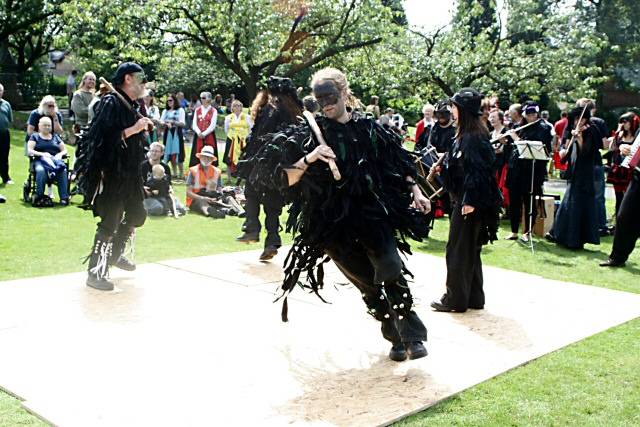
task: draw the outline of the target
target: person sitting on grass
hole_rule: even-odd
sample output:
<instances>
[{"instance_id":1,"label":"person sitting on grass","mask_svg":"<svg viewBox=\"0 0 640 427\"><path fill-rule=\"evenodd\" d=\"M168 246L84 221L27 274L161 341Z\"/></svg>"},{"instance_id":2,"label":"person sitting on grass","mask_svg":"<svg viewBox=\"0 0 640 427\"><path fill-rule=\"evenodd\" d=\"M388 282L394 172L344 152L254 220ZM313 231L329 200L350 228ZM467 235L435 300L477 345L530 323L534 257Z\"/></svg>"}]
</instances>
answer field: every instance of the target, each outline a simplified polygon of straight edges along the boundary
<instances>
[{"instance_id":1,"label":"person sitting on grass","mask_svg":"<svg viewBox=\"0 0 640 427\"><path fill-rule=\"evenodd\" d=\"M45 116L40 118L38 125L39 131L32 134L29 139L27 147L28 151L28 155L34 157L34 169L36 177L36 197L33 203L35 207L48 207L53 206L53 202L49 197L44 195L45 187L48 181L53 181L57 182L61 205L67 206L69 203L67 167L62 158L68 154L65 145L58 135L52 133L52 122L49 117Z\"/></svg>"},{"instance_id":2,"label":"person sitting on grass","mask_svg":"<svg viewBox=\"0 0 640 427\"><path fill-rule=\"evenodd\" d=\"M155 142L150 145L149 153L147 153L147 158L141 163L140 168L142 178L145 183L153 179L154 174L153 169L157 166L161 167L164 175L166 174L171 196L173 194L173 190L171 186L171 171L168 165L162 161L164 150L163 144L159 142ZM175 202L175 209L179 215L184 215L186 211L185 207L172 196L174 198L167 200L162 200L152 194L148 186L144 185L145 198L143 203L148 215L153 216L162 216L173 210L173 202ZM164 202L166 201L172 206L169 206ZM158 170L157 175L160 175Z\"/></svg>"},{"instance_id":3,"label":"person sitting on grass","mask_svg":"<svg viewBox=\"0 0 640 427\"><path fill-rule=\"evenodd\" d=\"M222 173L221 169L213 165L213 162L217 160L213 147L206 145L196 155L200 162L199 164L189 168L189 172L187 178L186 200L187 206L191 211L208 216L213 212L210 206L216 202L214 198L204 195L200 195L201 192L212 191L216 191L222 188Z\"/></svg>"},{"instance_id":4,"label":"person sitting on grass","mask_svg":"<svg viewBox=\"0 0 640 427\"><path fill-rule=\"evenodd\" d=\"M222 189L222 170L212 164L216 159L212 146L204 146L200 153L196 154L200 160L200 164L189 168L189 173L187 177L187 188L186 192L187 200L187 205L193 212L214 218L224 218L226 215L243 217L245 213L243 209L235 199L233 189Z\"/></svg>"},{"instance_id":5,"label":"person sitting on grass","mask_svg":"<svg viewBox=\"0 0 640 427\"><path fill-rule=\"evenodd\" d=\"M156 204L161 207L152 210L147 209L148 214L159 215L163 215L168 214L175 217L183 213L173 195L173 191L171 184L170 175L165 170L163 165L157 164L152 167L152 174L150 178L145 181L144 185L145 193L149 194L149 197L145 199L145 203L148 200L154 200ZM144 205L146 209L147 204Z\"/></svg>"}]
</instances>

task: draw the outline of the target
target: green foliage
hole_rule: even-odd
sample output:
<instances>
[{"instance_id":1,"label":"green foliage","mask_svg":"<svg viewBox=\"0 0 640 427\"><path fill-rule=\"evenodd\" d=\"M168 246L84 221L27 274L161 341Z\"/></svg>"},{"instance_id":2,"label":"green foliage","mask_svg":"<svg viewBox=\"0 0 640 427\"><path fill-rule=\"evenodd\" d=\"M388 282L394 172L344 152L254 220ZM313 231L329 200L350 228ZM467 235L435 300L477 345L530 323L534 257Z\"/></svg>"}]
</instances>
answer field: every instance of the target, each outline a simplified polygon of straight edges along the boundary
<instances>
[{"instance_id":1,"label":"green foliage","mask_svg":"<svg viewBox=\"0 0 640 427\"><path fill-rule=\"evenodd\" d=\"M63 24L62 15L62 6L67 0L8 0L0 4L0 72L16 73L20 79L26 73L45 62L46 56L50 49Z\"/></svg>"},{"instance_id":2,"label":"green foliage","mask_svg":"<svg viewBox=\"0 0 640 427\"><path fill-rule=\"evenodd\" d=\"M586 22L590 22L599 36L608 41L596 59L597 63L605 69L607 75L611 76L618 87L630 90L637 90L640 86L640 39L640 11L637 1L631 0L618 0L596 1L578 0L575 8L580 12Z\"/></svg>"},{"instance_id":3,"label":"green foliage","mask_svg":"<svg viewBox=\"0 0 640 427\"><path fill-rule=\"evenodd\" d=\"M64 7L66 25L61 36L56 41L57 47L72 50L82 69L90 69L99 76L110 77L119 63L126 61L135 61L143 65L149 79L154 80L157 65L162 57L167 54L169 45L163 40L162 32L150 25L157 15L153 8L152 2L132 0L99 0L95 1L83 0L71 0Z\"/></svg>"},{"instance_id":4,"label":"green foliage","mask_svg":"<svg viewBox=\"0 0 640 427\"><path fill-rule=\"evenodd\" d=\"M226 96L226 91L220 88L232 88L241 84L240 80L232 73L213 59L207 53L206 58L191 53L187 50L174 49L171 54L161 58L156 77L159 93L174 93L181 90L186 94L196 94L202 91L209 91L214 94L221 93Z\"/></svg>"},{"instance_id":5,"label":"green foliage","mask_svg":"<svg viewBox=\"0 0 640 427\"><path fill-rule=\"evenodd\" d=\"M61 81L50 75L44 74L39 70L35 69L36 70L30 70L22 74L20 87L25 103L34 105L38 104L45 94L58 95L66 95L66 84L64 79Z\"/></svg>"},{"instance_id":6,"label":"green foliage","mask_svg":"<svg viewBox=\"0 0 640 427\"><path fill-rule=\"evenodd\" d=\"M417 81L437 88L442 95L450 95L461 87L474 85L486 93L505 93L513 100L526 93L536 99L543 92L554 101L569 101L580 96L593 95L598 84L603 81L601 68L593 64L593 59L606 43L597 37L590 27L578 24L578 19L572 11L561 7L555 2L547 2L536 0L506 1L508 9L508 25L503 24L500 9L494 13L494 24L480 31L477 22L481 17L483 23L487 18L478 2L473 2L470 7L459 8L455 20L450 27L429 33L415 32L407 36L413 41L410 45L423 47L414 51L413 68L418 71L415 76ZM496 27L501 37L494 37Z\"/></svg>"}]
</instances>

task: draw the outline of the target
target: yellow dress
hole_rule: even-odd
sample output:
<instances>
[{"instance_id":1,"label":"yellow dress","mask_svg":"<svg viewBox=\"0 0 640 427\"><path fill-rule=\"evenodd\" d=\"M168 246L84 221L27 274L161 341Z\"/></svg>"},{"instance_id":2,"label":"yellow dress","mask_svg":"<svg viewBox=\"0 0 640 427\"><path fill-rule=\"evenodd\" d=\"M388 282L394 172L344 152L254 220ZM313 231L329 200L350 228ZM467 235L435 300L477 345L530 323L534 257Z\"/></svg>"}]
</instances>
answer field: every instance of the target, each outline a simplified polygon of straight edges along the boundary
<instances>
[{"instance_id":1,"label":"yellow dress","mask_svg":"<svg viewBox=\"0 0 640 427\"><path fill-rule=\"evenodd\" d=\"M227 136L230 144L228 159L229 161L228 166L234 170L236 169L240 157L246 146L246 141L250 131L249 123L247 121L246 113L242 112L238 117L235 113L228 114L229 122L229 128Z\"/></svg>"}]
</instances>

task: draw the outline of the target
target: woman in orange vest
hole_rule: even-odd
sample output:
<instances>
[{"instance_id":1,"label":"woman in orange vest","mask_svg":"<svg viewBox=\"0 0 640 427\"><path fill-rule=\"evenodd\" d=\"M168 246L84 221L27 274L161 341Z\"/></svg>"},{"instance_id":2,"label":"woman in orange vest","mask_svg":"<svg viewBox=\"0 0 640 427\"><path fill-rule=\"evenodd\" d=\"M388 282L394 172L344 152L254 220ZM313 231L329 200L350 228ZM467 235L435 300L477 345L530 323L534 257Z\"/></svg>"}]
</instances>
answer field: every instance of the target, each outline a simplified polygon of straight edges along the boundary
<instances>
[{"instance_id":1,"label":"woman in orange vest","mask_svg":"<svg viewBox=\"0 0 640 427\"><path fill-rule=\"evenodd\" d=\"M199 162L197 154L201 152L204 146L209 146L213 148L213 152L215 156L214 165L217 166L218 164L217 158L218 154L217 142L215 134L215 130L217 122L217 111L212 105L212 94L209 92L201 92L200 99L203 104L195 109L192 124L192 129L194 134L190 159L189 164L190 167L198 165Z\"/></svg>"},{"instance_id":2,"label":"woman in orange vest","mask_svg":"<svg viewBox=\"0 0 640 427\"><path fill-rule=\"evenodd\" d=\"M189 168L189 172L187 178L186 201L187 205L191 211L202 214L206 216L210 216L212 211L211 204L216 202L213 198L199 194L202 190L211 191L216 191L222 188L221 170L212 164L217 160L212 146L205 145L201 152L195 155L199 160L199 164Z\"/></svg>"}]
</instances>

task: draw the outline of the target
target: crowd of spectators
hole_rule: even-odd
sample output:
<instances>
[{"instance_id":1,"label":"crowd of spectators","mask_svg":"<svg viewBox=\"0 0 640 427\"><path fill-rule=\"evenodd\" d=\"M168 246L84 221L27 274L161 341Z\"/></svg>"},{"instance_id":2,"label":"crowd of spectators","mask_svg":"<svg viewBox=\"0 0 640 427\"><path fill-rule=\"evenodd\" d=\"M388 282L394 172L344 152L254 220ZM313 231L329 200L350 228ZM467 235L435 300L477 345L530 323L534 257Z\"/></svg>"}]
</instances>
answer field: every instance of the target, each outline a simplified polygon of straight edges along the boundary
<instances>
[{"instance_id":1,"label":"crowd of spectators","mask_svg":"<svg viewBox=\"0 0 640 427\"><path fill-rule=\"evenodd\" d=\"M496 157L494 172L504 197L504 217L510 220L512 233L505 238L515 241L522 225L521 241L528 242L531 237L528 217L530 212L535 223L541 201L531 203L532 199L541 199L544 194L544 184L554 172L567 182L564 196L556 212L544 212L554 217L554 224L546 238L571 249L582 249L585 243L599 244L601 236L613 234L615 220L625 192L632 177L632 170L619 166L638 133L640 120L634 112L626 112L620 116L618 129L611 134L604 120L598 117L595 101L591 99L578 99L571 111L563 111L556 123L550 123L549 111L542 111L537 103L531 100L501 108L496 97L487 97L482 104L486 127L490 130ZM415 145L417 152L431 146L442 156L449 148L446 144L455 132L455 123L450 120L442 101L435 108L430 104L424 104L422 119L416 124ZM520 141L540 141L551 161L534 161L521 159L517 146ZM605 202L605 181L613 185L616 195L616 208L611 219L607 218ZM394 111L388 107L378 122L402 134L393 118ZM447 135L444 145L440 134L450 126L452 135ZM378 99L373 99L366 111L375 111ZM604 165L601 150L606 152Z\"/></svg>"},{"instance_id":2,"label":"crowd of spectators","mask_svg":"<svg viewBox=\"0 0 640 427\"><path fill-rule=\"evenodd\" d=\"M640 127L640 119L633 111L621 115L618 129L610 135L604 120L597 117L595 101L581 98L571 111L563 111L555 123L550 122L550 116L533 101L500 106L496 97L488 97L482 102L483 118L493 138L496 158L493 169L504 196L504 216L510 220L512 233L505 238L528 241L531 231L523 217L531 211L535 222L538 203L531 204L531 195L539 197L544 194L543 184L553 173L567 180L571 202L562 203L556 224L547 237L569 247L580 248L586 243L598 243L600 236L610 233L632 173L620 165ZM156 98L155 86L151 86L139 102L141 111L157 125L147 134L148 158L141 166L146 198L145 207L150 215L180 215L189 210L211 217L242 214L222 191L222 162L226 165L228 181L236 176L237 166L253 127L252 117L232 92L227 98L204 91L186 98L182 91ZM57 183L61 204L66 205L69 199L66 162L60 162L66 154L63 116L53 96L45 95L27 120L25 153L32 157L36 186L34 202L39 206L50 205L51 190L46 194L46 184ZM422 109L422 117L415 125L415 138L409 137L408 124L400 113L389 107L382 110L379 97L371 96L368 106L361 105L361 113L376 120L384 127L414 142L416 152L431 147L438 156L447 152L456 129L447 99L435 104L426 103ZM107 90L103 85L96 91L96 75L90 71L85 72L76 87L77 71L68 77L69 116L73 124L73 134L78 135L89 126L101 95ZM10 144L10 126L14 116L11 105L2 98L3 88L0 84L0 176L5 185L13 183L9 174L8 156ZM519 140L541 141L552 161L533 163L519 159L516 147ZM570 239L564 238L561 229L564 215L572 216L578 211L583 213L593 211L593 215L582 215L586 219L581 227L590 232L572 231ZM604 197L605 181L613 185L617 204L610 222L607 217ZM172 187L177 182L187 182L186 207L177 200ZM319 109L313 96L306 96L302 103L305 109L317 114ZM224 153L219 155L216 131L225 135ZM192 143L188 166L185 172L186 142ZM577 135L574 130L581 125L583 129ZM606 152L604 164L601 150ZM579 123L578 110L583 118ZM533 189L530 181L533 173Z\"/></svg>"}]
</instances>

